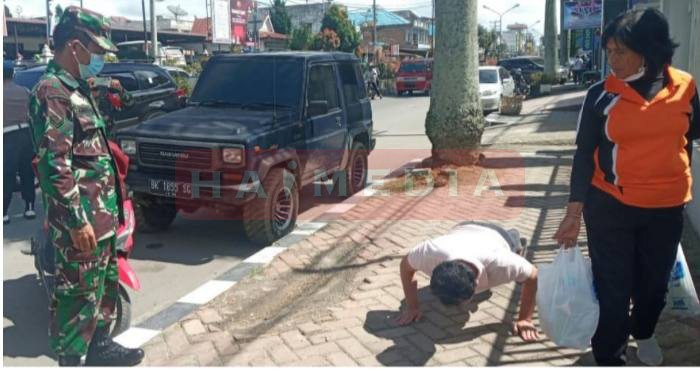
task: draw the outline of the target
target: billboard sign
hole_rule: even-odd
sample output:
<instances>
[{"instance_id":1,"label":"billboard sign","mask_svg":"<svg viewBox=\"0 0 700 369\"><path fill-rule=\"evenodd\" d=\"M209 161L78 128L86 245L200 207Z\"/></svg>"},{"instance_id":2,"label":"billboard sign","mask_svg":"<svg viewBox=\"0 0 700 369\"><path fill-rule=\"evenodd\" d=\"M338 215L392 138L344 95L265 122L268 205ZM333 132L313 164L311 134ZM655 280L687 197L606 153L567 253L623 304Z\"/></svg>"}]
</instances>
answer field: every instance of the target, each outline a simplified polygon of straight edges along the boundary
<instances>
[{"instance_id":1,"label":"billboard sign","mask_svg":"<svg viewBox=\"0 0 700 369\"><path fill-rule=\"evenodd\" d=\"M596 28L601 27L602 21L602 0L565 0L561 3L563 11L563 29L577 29Z\"/></svg>"},{"instance_id":2,"label":"billboard sign","mask_svg":"<svg viewBox=\"0 0 700 369\"><path fill-rule=\"evenodd\" d=\"M213 43L218 44L232 44L231 33L231 27L229 14L230 10L230 0L212 0L213 2L212 6L213 34Z\"/></svg>"},{"instance_id":3,"label":"billboard sign","mask_svg":"<svg viewBox=\"0 0 700 369\"><path fill-rule=\"evenodd\" d=\"M231 36L233 44L245 45L247 41L247 26L249 15L253 8L253 4L252 0L230 0L230 8ZM259 27L256 23L255 27Z\"/></svg>"}]
</instances>

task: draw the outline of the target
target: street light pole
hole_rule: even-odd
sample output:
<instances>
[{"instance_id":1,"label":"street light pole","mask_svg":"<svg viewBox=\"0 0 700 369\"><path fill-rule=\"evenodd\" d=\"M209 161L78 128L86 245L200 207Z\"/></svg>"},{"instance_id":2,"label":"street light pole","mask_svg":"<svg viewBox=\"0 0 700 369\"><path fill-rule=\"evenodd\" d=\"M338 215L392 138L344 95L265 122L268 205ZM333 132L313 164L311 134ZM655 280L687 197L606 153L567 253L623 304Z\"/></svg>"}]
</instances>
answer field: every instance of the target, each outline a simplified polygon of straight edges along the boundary
<instances>
[{"instance_id":1,"label":"street light pole","mask_svg":"<svg viewBox=\"0 0 700 369\"><path fill-rule=\"evenodd\" d=\"M499 48L497 54L497 55L500 60L501 54L501 50L500 46L502 43L502 22L503 16L507 14L509 12L520 6L520 5L521 4L517 3L507 10L503 12L499 12L491 8L486 5L483 6L483 8L493 12L499 16L499 43L498 41Z\"/></svg>"}]
</instances>

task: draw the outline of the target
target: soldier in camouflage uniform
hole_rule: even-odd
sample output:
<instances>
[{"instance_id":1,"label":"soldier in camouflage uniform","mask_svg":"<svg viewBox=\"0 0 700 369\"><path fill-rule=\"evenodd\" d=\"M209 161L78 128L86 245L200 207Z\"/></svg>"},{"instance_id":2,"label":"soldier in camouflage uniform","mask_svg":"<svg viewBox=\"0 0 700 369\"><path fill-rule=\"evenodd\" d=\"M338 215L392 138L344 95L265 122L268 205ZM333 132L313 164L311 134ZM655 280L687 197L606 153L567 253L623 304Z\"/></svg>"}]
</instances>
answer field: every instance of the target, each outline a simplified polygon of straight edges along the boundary
<instances>
[{"instance_id":1,"label":"soldier in camouflage uniform","mask_svg":"<svg viewBox=\"0 0 700 369\"><path fill-rule=\"evenodd\" d=\"M38 162L38 174L46 206L50 237L56 249L56 287L50 307L50 345L59 357L59 366L77 366L81 364L81 356L87 354L85 365L102 366L134 366L143 359L143 351L139 349L128 349L112 341L108 332L118 296L118 275L115 242L116 229L123 216L121 193L116 177L116 167L107 143L105 122L92 95L88 80L100 72L105 51L117 51L108 36L109 22L101 15L81 8L70 7L65 10L54 31L55 58L48 66L45 74L32 92L29 107L29 113Z\"/></svg>"}]
</instances>

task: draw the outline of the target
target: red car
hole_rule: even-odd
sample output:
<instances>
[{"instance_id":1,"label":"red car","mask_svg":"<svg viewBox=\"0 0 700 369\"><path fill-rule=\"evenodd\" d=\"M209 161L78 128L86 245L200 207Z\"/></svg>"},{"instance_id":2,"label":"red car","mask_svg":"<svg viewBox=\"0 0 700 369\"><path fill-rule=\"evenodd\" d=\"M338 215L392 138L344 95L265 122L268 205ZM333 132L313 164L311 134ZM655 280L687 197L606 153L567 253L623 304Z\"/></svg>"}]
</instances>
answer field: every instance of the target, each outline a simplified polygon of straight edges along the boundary
<instances>
[{"instance_id":1,"label":"red car","mask_svg":"<svg viewBox=\"0 0 700 369\"><path fill-rule=\"evenodd\" d=\"M423 91L428 95L431 88L432 80L433 59L418 59L414 60L407 60L402 62L399 69L396 80L396 89L399 96L406 92L411 94L415 91Z\"/></svg>"}]
</instances>

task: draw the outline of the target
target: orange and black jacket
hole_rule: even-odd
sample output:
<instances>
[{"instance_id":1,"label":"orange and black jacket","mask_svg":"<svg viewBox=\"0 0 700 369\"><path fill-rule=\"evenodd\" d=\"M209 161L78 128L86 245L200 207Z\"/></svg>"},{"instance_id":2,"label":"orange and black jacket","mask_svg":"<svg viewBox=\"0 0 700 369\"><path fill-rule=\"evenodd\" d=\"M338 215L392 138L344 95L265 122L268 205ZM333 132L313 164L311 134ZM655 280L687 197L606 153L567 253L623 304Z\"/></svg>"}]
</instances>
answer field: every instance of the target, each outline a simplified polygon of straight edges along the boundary
<instances>
[{"instance_id":1,"label":"orange and black jacket","mask_svg":"<svg viewBox=\"0 0 700 369\"><path fill-rule=\"evenodd\" d=\"M579 116L576 141L577 147L572 169L570 202L584 202L591 185L611 195L623 204L644 208L662 208L679 206L691 201L691 176L690 163L692 152L692 141L700 137L700 102L692 75L668 66L657 79L641 79L630 83L612 76L589 89Z\"/></svg>"}]
</instances>

